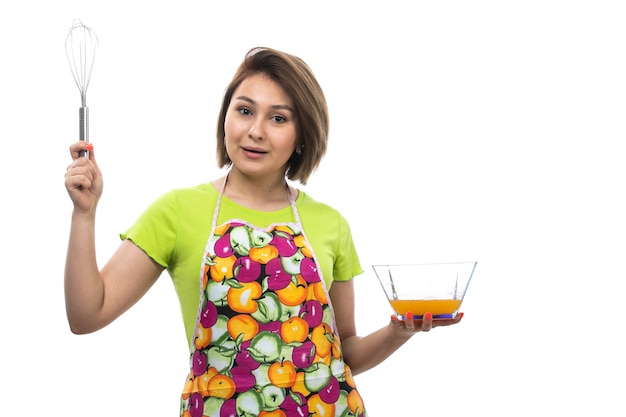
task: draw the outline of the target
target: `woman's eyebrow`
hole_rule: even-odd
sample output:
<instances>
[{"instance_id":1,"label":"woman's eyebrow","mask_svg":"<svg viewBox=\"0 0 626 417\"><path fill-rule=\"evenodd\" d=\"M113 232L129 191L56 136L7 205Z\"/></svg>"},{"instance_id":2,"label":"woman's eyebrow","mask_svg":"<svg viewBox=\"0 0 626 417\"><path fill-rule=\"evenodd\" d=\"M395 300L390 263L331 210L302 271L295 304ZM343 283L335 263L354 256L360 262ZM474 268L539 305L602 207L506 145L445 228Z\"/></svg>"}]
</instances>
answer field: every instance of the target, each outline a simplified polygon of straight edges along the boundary
<instances>
[{"instance_id":1,"label":"woman's eyebrow","mask_svg":"<svg viewBox=\"0 0 626 417\"><path fill-rule=\"evenodd\" d=\"M274 109L289 110L287 111L293 112L293 110L291 106L284 104L278 104L270 106ZM234 99L238 100L242 100L250 103L251 104L256 104L256 102L252 99L246 96L239 96Z\"/></svg>"}]
</instances>

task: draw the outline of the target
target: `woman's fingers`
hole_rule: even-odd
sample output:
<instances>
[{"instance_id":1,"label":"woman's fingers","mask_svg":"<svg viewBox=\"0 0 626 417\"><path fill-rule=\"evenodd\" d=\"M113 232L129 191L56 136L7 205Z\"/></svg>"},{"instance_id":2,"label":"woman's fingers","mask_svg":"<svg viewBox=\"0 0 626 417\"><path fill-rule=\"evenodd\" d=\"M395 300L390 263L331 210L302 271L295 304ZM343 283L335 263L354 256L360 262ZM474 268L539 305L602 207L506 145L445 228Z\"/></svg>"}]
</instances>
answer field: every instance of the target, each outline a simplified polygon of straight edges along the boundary
<instances>
[{"instance_id":1,"label":"woman's fingers","mask_svg":"<svg viewBox=\"0 0 626 417\"><path fill-rule=\"evenodd\" d=\"M463 317L463 313L459 313L456 317L449 319L439 319L435 320L430 312L425 313L423 317L416 319L414 315L410 311L405 315L403 320L399 320L395 315L390 316L392 325L402 327L406 330L413 332L427 332L436 327L440 327L447 326L459 323Z\"/></svg>"},{"instance_id":2,"label":"woman's fingers","mask_svg":"<svg viewBox=\"0 0 626 417\"><path fill-rule=\"evenodd\" d=\"M415 331L415 330L427 332L431 330L433 326L433 318L432 313L427 312L421 319L415 319L413 314L409 311L404 318L404 324L406 329L409 330Z\"/></svg>"},{"instance_id":3,"label":"woman's fingers","mask_svg":"<svg viewBox=\"0 0 626 417\"><path fill-rule=\"evenodd\" d=\"M70 153L73 160L75 160L81 157L81 152L90 152L89 159L93 159L92 158L93 145L84 141L79 141L70 145Z\"/></svg>"},{"instance_id":4,"label":"woman's fingers","mask_svg":"<svg viewBox=\"0 0 626 417\"><path fill-rule=\"evenodd\" d=\"M72 162L68 167L65 174L65 186L76 209L91 213L102 193L103 183L102 176L96 161L92 145L84 142L74 142L70 147L70 153L72 158ZM89 151L89 158L79 156L84 151Z\"/></svg>"},{"instance_id":5,"label":"woman's fingers","mask_svg":"<svg viewBox=\"0 0 626 417\"><path fill-rule=\"evenodd\" d=\"M428 312L423 316L423 317L421 325L421 329L422 331L427 332L431 330L433 326L433 317L432 313Z\"/></svg>"},{"instance_id":6,"label":"woman's fingers","mask_svg":"<svg viewBox=\"0 0 626 417\"><path fill-rule=\"evenodd\" d=\"M415 323L413 314L410 312L408 312L405 316L404 321L406 329L411 330L415 330Z\"/></svg>"},{"instance_id":7,"label":"woman's fingers","mask_svg":"<svg viewBox=\"0 0 626 417\"><path fill-rule=\"evenodd\" d=\"M93 168L91 170L86 161L79 161L75 161L69 166L65 175L66 179L66 185L68 190L81 189L88 189L91 187L94 176Z\"/></svg>"},{"instance_id":8,"label":"woman's fingers","mask_svg":"<svg viewBox=\"0 0 626 417\"><path fill-rule=\"evenodd\" d=\"M101 174L98 165L96 161L94 148L92 144L82 141L73 143L70 147L70 152L73 162L68 166L67 172L68 172L75 167L89 167L93 170L92 175L90 179L91 181L96 176L100 176ZM89 157L87 158L81 157L81 152L88 152ZM78 173L81 174L80 170Z\"/></svg>"}]
</instances>

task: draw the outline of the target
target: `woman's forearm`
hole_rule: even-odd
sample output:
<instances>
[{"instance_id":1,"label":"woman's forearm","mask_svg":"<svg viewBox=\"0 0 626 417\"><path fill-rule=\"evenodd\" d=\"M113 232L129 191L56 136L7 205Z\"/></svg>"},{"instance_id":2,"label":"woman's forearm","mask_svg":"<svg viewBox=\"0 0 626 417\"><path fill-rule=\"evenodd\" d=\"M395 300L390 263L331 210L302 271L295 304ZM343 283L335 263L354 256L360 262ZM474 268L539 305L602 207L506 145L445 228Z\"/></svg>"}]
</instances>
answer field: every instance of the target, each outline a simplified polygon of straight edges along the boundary
<instances>
[{"instance_id":1,"label":"woman's forearm","mask_svg":"<svg viewBox=\"0 0 626 417\"><path fill-rule=\"evenodd\" d=\"M65 289L66 311L71 330L75 333L88 333L97 329L92 326L96 316L102 305L104 290L102 279L98 269L95 248L95 214L81 214L73 212L65 268L65 280L64 285Z\"/></svg>"},{"instance_id":2,"label":"woman's forearm","mask_svg":"<svg viewBox=\"0 0 626 417\"><path fill-rule=\"evenodd\" d=\"M348 338L342 341L342 351L346 362L350 367L354 375L364 372L380 364L409 340L411 336L407 334L399 334L392 329L392 324L390 324L364 337L354 336Z\"/></svg>"}]
</instances>

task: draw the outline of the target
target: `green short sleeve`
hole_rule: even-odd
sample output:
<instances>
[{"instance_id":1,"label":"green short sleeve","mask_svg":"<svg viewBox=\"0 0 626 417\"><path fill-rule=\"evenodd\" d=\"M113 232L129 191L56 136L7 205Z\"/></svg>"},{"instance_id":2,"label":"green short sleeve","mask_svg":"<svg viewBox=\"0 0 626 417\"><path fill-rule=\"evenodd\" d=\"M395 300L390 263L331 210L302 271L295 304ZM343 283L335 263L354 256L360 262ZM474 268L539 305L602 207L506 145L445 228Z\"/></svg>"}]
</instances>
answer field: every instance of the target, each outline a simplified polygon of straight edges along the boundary
<instances>
[{"instance_id":1,"label":"green short sleeve","mask_svg":"<svg viewBox=\"0 0 626 417\"><path fill-rule=\"evenodd\" d=\"M152 203L140 216L133 226L119 236L123 239L130 239L157 263L165 268L169 267L176 246L178 223L178 211L176 197L173 191L163 195Z\"/></svg>"}]
</instances>

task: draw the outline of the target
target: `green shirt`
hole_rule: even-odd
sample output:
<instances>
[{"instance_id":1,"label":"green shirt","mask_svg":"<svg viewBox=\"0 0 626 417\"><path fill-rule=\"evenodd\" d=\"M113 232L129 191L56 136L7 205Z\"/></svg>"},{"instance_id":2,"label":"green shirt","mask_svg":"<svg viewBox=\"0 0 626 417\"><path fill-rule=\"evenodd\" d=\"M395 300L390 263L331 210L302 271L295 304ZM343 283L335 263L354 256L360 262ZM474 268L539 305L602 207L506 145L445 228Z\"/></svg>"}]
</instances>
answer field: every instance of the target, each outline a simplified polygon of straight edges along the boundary
<instances>
[{"instance_id":1,"label":"green shirt","mask_svg":"<svg viewBox=\"0 0 626 417\"><path fill-rule=\"evenodd\" d=\"M195 326L200 296L200 277L205 249L211 230L212 220L219 193L212 185L207 183L193 187L173 190L162 195L144 211L133 226L120 236L124 239L130 239L157 263L166 268L173 281L180 303L187 338L191 342ZM335 281L346 281L363 272L354 244L348 222L338 211L327 205L316 201L300 190L296 204L304 230L309 240L322 271L327 288ZM223 196L217 226L231 219L240 219L263 228L275 223L296 223L291 205L276 211L264 212L248 209Z\"/></svg>"}]
</instances>

